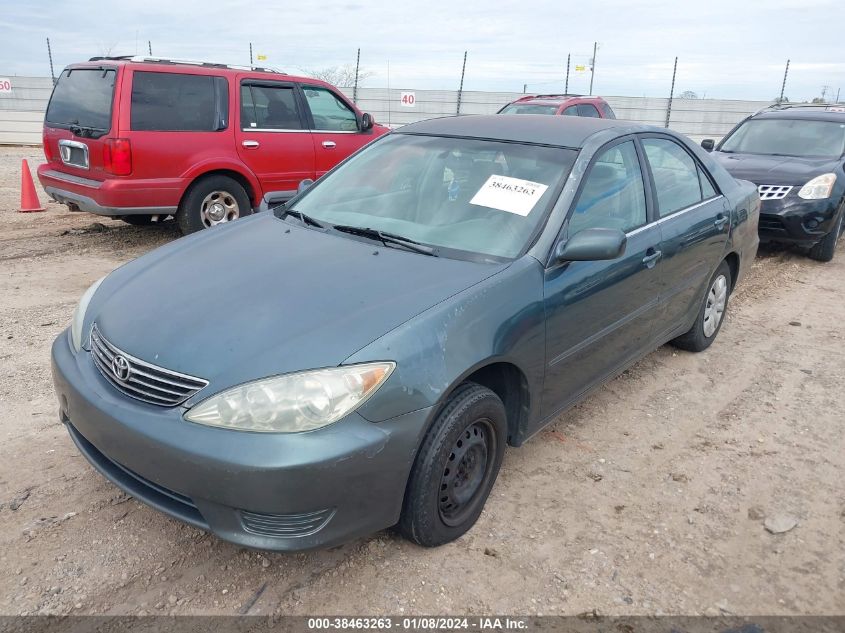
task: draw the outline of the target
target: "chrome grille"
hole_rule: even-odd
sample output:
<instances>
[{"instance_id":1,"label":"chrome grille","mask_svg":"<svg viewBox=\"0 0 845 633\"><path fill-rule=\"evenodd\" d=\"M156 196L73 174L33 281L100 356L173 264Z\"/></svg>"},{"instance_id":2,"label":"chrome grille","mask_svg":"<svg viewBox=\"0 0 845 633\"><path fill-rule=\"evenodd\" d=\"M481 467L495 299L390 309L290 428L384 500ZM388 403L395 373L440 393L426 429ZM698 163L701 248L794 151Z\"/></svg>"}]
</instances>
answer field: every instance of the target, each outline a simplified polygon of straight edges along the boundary
<instances>
[{"instance_id":1,"label":"chrome grille","mask_svg":"<svg viewBox=\"0 0 845 633\"><path fill-rule=\"evenodd\" d=\"M764 185L759 185L758 190L761 200L777 200L785 198L793 188L792 186Z\"/></svg>"},{"instance_id":2,"label":"chrome grille","mask_svg":"<svg viewBox=\"0 0 845 633\"><path fill-rule=\"evenodd\" d=\"M94 363L105 378L117 389L128 396L151 404L168 407L176 406L186 400L208 384L206 380L171 371L145 362L124 352L107 341L100 333L95 323L91 332L91 351Z\"/></svg>"}]
</instances>

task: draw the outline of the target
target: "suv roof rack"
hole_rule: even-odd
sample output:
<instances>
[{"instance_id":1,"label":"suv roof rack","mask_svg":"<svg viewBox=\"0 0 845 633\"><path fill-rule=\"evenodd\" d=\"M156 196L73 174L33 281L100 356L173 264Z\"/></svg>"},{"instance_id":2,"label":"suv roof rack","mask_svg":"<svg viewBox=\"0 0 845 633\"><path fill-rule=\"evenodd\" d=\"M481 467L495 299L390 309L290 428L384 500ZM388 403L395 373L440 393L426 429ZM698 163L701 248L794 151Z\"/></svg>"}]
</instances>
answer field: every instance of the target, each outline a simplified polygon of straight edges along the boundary
<instances>
[{"instance_id":1,"label":"suv roof rack","mask_svg":"<svg viewBox=\"0 0 845 633\"><path fill-rule=\"evenodd\" d=\"M112 57L100 56L90 58L89 61L127 61L139 63L155 63L181 65L191 65L209 68L221 68L272 73L284 75L288 74L277 69L270 67L248 66L180 59L160 57L155 57L130 55Z\"/></svg>"},{"instance_id":2,"label":"suv roof rack","mask_svg":"<svg viewBox=\"0 0 845 633\"><path fill-rule=\"evenodd\" d=\"M539 98L548 98L579 97L584 96L580 94L568 93L556 93L554 94L545 94L527 95L518 99L519 101L523 100Z\"/></svg>"},{"instance_id":3,"label":"suv roof rack","mask_svg":"<svg viewBox=\"0 0 845 633\"><path fill-rule=\"evenodd\" d=\"M776 111L793 109L798 108L823 109L833 111L839 111L843 106L842 104L830 103L774 103L756 111L752 116L768 111Z\"/></svg>"}]
</instances>

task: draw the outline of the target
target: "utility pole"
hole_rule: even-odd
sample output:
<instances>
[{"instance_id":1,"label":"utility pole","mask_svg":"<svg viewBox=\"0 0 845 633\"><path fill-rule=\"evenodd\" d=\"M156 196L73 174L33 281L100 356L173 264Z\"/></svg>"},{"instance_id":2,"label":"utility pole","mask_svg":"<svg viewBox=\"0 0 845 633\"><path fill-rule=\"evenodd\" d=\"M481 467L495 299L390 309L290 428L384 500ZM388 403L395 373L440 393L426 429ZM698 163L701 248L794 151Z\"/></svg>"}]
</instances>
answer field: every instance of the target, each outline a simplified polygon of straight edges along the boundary
<instances>
[{"instance_id":1,"label":"utility pole","mask_svg":"<svg viewBox=\"0 0 845 633\"><path fill-rule=\"evenodd\" d=\"M837 94L835 103L838 104L839 104L840 100L840 94L841 88L840 88L838 89L837 90Z\"/></svg>"},{"instance_id":2,"label":"utility pole","mask_svg":"<svg viewBox=\"0 0 845 633\"><path fill-rule=\"evenodd\" d=\"M821 96L822 102L825 103L826 94L828 93L830 89L830 85L823 85L822 87Z\"/></svg>"},{"instance_id":3,"label":"utility pole","mask_svg":"<svg viewBox=\"0 0 845 633\"><path fill-rule=\"evenodd\" d=\"M456 114L460 116L461 101L465 74L467 55L467 51L465 51L463 60L463 64L461 77L459 89L457 97L457 103Z\"/></svg>"},{"instance_id":4,"label":"utility pole","mask_svg":"<svg viewBox=\"0 0 845 633\"><path fill-rule=\"evenodd\" d=\"M788 59L786 64L780 96L778 102L782 103L784 99L785 87L787 79L790 64L790 60Z\"/></svg>"},{"instance_id":5,"label":"utility pole","mask_svg":"<svg viewBox=\"0 0 845 633\"><path fill-rule=\"evenodd\" d=\"M251 41L249 44L250 68L251 67L253 67L253 49Z\"/></svg>"},{"instance_id":6,"label":"utility pole","mask_svg":"<svg viewBox=\"0 0 845 633\"><path fill-rule=\"evenodd\" d=\"M49 62L51 74L52 82L55 87L56 81L53 64L50 41L48 36L48 38L46 38L48 53Z\"/></svg>"},{"instance_id":7,"label":"utility pole","mask_svg":"<svg viewBox=\"0 0 845 633\"><path fill-rule=\"evenodd\" d=\"M675 57L674 66L671 87L667 107L665 126L667 128L669 128L670 119L671 111L673 100L674 88L675 84L678 61L678 56Z\"/></svg>"},{"instance_id":8,"label":"utility pole","mask_svg":"<svg viewBox=\"0 0 845 633\"><path fill-rule=\"evenodd\" d=\"M357 97L359 76L360 58L360 48L357 48L357 54L356 65L355 76L353 92L353 102L357 104Z\"/></svg>"},{"instance_id":9,"label":"utility pole","mask_svg":"<svg viewBox=\"0 0 845 633\"><path fill-rule=\"evenodd\" d=\"M597 42L594 42L593 56L591 62L591 70L590 89L589 93L592 97L593 91L594 75L596 59L597 47Z\"/></svg>"},{"instance_id":10,"label":"utility pole","mask_svg":"<svg viewBox=\"0 0 845 633\"><path fill-rule=\"evenodd\" d=\"M568 54L567 57L566 73L565 88L564 93L568 95L568 85L569 81L570 69L571 54Z\"/></svg>"},{"instance_id":11,"label":"utility pole","mask_svg":"<svg viewBox=\"0 0 845 633\"><path fill-rule=\"evenodd\" d=\"M148 40L148 52L151 57L152 57L151 45L151 41Z\"/></svg>"},{"instance_id":12,"label":"utility pole","mask_svg":"<svg viewBox=\"0 0 845 633\"><path fill-rule=\"evenodd\" d=\"M523 94L526 94L527 90L527 84L524 83L523 86Z\"/></svg>"}]
</instances>

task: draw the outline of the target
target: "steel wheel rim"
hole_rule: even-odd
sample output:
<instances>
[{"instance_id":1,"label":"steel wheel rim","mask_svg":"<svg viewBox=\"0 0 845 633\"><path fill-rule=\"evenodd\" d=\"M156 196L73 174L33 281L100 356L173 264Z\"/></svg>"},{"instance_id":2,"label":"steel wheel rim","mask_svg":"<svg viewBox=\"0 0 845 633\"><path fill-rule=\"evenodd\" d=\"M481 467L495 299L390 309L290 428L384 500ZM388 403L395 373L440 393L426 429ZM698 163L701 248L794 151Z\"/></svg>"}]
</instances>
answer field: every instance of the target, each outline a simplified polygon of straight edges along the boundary
<instances>
[{"instance_id":1,"label":"steel wheel rim","mask_svg":"<svg viewBox=\"0 0 845 633\"><path fill-rule=\"evenodd\" d=\"M708 338L714 335L723 317L726 305L727 297L727 278L723 275L719 275L714 281L708 292L704 312L704 316L703 327L704 335Z\"/></svg>"},{"instance_id":2,"label":"steel wheel rim","mask_svg":"<svg viewBox=\"0 0 845 633\"><path fill-rule=\"evenodd\" d=\"M239 206L237 201L233 195L226 191L217 190L206 195L201 204L200 211L200 215L203 225L207 228L231 221L236 220L239 216Z\"/></svg>"},{"instance_id":3,"label":"steel wheel rim","mask_svg":"<svg viewBox=\"0 0 845 633\"><path fill-rule=\"evenodd\" d=\"M457 526L466 521L477 508L477 504L492 472L496 453L496 436L490 419L482 418L465 428L453 446L443 471L438 492L438 509L441 520L448 526Z\"/></svg>"}]
</instances>

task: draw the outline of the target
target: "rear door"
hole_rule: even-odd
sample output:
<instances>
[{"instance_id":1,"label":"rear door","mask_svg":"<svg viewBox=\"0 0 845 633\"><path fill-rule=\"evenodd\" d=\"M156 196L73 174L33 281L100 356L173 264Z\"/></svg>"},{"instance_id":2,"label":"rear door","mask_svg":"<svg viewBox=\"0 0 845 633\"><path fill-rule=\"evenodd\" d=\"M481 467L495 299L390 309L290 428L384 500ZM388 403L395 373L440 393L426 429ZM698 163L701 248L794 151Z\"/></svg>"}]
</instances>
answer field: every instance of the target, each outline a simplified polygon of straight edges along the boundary
<instances>
[{"instance_id":1,"label":"rear door","mask_svg":"<svg viewBox=\"0 0 845 633\"><path fill-rule=\"evenodd\" d=\"M103 170L103 145L109 137L117 136L117 125L118 113L113 105L115 101L115 87L118 81L118 69L113 66L66 68L59 78L52 94L45 117L44 139L46 144L45 153L52 158L49 166L57 171L92 180L103 180L110 176Z\"/></svg>"},{"instance_id":2,"label":"rear door","mask_svg":"<svg viewBox=\"0 0 845 633\"><path fill-rule=\"evenodd\" d=\"M315 166L314 145L296 83L242 78L240 82L238 100L238 122L236 128L236 142L239 155L243 161L259 179L266 199L281 202L295 195L298 185L303 179L315 179Z\"/></svg>"},{"instance_id":3,"label":"rear door","mask_svg":"<svg viewBox=\"0 0 845 633\"><path fill-rule=\"evenodd\" d=\"M686 323L698 309L703 296L704 286L724 255L729 230L730 216L727 200L719 193L706 171L688 150L673 138L657 134L648 134L640 138L651 176L656 208L662 232L662 277L660 297L661 309L657 320L662 330L656 334L667 336Z\"/></svg>"},{"instance_id":4,"label":"rear door","mask_svg":"<svg viewBox=\"0 0 845 633\"><path fill-rule=\"evenodd\" d=\"M610 228L622 230L627 236L626 251L621 257L610 261L570 262L552 267L545 272L544 293L547 338L546 347L547 364L542 406L544 416L553 414L569 404L588 389L643 353L653 339L653 320L657 310L661 269L659 253L661 239L660 226L652 220L641 157L632 136L622 141L600 150L588 169L568 220L567 235L572 236L582 230L592 228Z\"/></svg>"},{"instance_id":5,"label":"rear door","mask_svg":"<svg viewBox=\"0 0 845 633\"><path fill-rule=\"evenodd\" d=\"M314 141L316 177L320 177L342 160L376 137L371 129L361 133L359 126L359 116L349 103L337 93L323 86L303 84L302 89Z\"/></svg>"}]
</instances>

